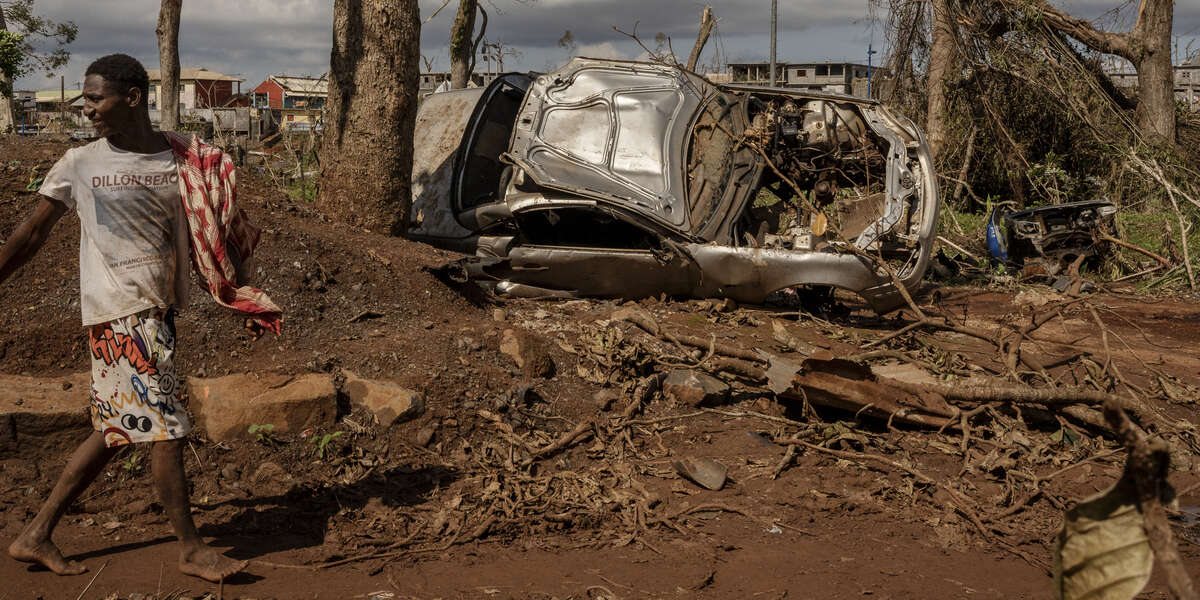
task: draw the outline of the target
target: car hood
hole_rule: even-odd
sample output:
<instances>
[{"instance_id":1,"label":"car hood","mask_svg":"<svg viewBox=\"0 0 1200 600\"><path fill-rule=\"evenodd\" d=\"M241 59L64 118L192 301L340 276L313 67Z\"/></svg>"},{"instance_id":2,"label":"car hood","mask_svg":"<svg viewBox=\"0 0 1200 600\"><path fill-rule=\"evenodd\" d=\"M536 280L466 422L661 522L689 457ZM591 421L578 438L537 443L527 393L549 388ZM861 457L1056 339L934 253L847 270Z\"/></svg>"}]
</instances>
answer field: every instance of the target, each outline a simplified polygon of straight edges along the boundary
<instances>
[{"instance_id":1,"label":"car hood","mask_svg":"<svg viewBox=\"0 0 1200 600\"><path fill-rule=\"evenodd\" d=\"M586 197L623 211L631 212L674 230L687 233L691 228L682 169L690 120L706 94L712 91L710 84L674 68L643 63L577 58L556 72L540 76L529 89L515 126L508 159L539 185Z\"/></svg>"}]
</instances>

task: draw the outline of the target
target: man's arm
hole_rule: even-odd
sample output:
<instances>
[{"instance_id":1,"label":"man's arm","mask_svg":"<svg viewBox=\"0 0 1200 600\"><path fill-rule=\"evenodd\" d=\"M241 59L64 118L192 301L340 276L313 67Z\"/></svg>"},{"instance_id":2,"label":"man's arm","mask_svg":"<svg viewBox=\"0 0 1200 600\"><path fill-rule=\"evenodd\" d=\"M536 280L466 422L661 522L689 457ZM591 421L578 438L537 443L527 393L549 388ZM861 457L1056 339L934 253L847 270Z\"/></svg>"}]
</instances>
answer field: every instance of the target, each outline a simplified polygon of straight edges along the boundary
<instances>
[{"instance_id":1,"label":"man's arm","mask_svg":"<svg viewBox=\"0 0 1200 600\"><path fill-rule=\"evenodd\" d=\"M22 266L35 256L50 234L54 226L67 210L65 205L44 196L33 213L18 226L0 249L0 284L6 280Z\"/></svg>"}]
</instances>

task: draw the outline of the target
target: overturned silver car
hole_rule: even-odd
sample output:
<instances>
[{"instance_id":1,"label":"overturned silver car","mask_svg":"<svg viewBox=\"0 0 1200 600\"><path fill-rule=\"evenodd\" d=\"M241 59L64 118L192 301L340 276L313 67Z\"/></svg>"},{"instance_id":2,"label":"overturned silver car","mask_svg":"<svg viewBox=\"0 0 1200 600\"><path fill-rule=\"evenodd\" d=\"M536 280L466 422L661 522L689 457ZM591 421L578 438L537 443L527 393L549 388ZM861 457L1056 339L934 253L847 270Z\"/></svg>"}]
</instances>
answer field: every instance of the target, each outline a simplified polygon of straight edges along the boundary
<instances>
[{"instance_id":1,"label":"overturned silver car","mask_svg":"<svg viewBox=\"0 0 1200 600\"><path fill-rule=\"evenodd\" d=\"M415 134L410 238L475 256L462 262L469 277L503 294L522 296L590 296L634 298L663 294L687 297L727 297L745 303L760 303L775 291L801 286L836 287L857 293L881 313L903 304L895 281L912 290L925 274L935 234L938 195L930 153L917 126L872 100L800 90L715 84L680 69L656 64L579 58L552 74L505 74L489 86L430 95L418 111Z\"/></svg>"}]
</instances>

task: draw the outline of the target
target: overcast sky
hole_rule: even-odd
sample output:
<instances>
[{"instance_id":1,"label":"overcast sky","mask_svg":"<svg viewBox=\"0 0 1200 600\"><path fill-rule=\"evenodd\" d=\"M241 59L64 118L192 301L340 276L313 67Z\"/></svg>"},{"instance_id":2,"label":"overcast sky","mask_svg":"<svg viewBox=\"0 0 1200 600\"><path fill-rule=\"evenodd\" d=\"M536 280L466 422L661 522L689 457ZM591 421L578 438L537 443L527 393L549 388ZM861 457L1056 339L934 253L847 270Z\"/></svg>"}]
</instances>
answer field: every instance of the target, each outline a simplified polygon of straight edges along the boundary
<instances>
[{"instance_id":1,"label":"overcast sky","mask_svg":"<svg viewBox=\"0 0 1200 600\"><path fill-rule=\"evenodd\" d=\"M579 55L610 58L637 58L644 50L612 27L636 33L651 48L659 31L669 36L676 53L685 58L690 51L705 2L693 0L482 0L489 14L486 40L503 44L517 54L505 57L504 70L548 70L566 61L569 52L557 43L570 30ZM328 68L331 42L332 6L331 0L184 0L179 44L182 67L201 67L245 78L242 89L247 92L271 74L319 75ZM148 69L158 67L155 31L159 2L152 0L108 0L84 3L77 0L35 0L35 11L50 19L75 22L80 28L69 65L50 79L40 72L17 80L16 89L56 89L60 73L69 88L77 88L87 64L106 53L126 52L140 59ZM865 62L868 43L883 51L886 41L882 23L871 18L867 0L783 0L779 2L777 53L779 61L838 60ZM770 0L710 0L719 23L700 63L767 60L769 49ZM422 54L436 70L448 70L447 38L458 0L454 0L422 28ZM1117 20L1130 19L1136 3L1125 0L1051 0L1056 5L1076 15L1114 26L1114 18L1104 12L1118 6L1127 6ZM1175 34L1182 36L1179 47L1200 51L1200 1L1184 0L1175 3ZM442 4L442 0L419 0L423 22Z\"/></svg>"}]
</instances>

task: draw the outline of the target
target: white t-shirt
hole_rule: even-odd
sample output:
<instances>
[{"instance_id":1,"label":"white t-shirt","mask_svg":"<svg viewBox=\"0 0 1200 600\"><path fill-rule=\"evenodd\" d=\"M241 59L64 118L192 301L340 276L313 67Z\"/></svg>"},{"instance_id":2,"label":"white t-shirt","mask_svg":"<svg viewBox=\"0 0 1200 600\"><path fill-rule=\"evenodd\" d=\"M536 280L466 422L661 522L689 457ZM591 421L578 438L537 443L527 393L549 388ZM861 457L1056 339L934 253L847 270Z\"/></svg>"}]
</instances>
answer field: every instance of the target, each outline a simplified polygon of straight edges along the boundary
<instances>
[{"instance_id":1,"label":"white t-shirt","mask_svg":"<svg viewBox=\"0 0 1200 600\"><path fill-rule=\"evenodd\" d=\"M152 154L144 154L120 150L102 138L85 146L68 150L47 174L39 192L76 210L81 222L80 257L81 322L86 326L105 322L153 307L185 306L188 292L188 231L183 212L174 157L170 150Z\"/></svg>"}]
</instances>

